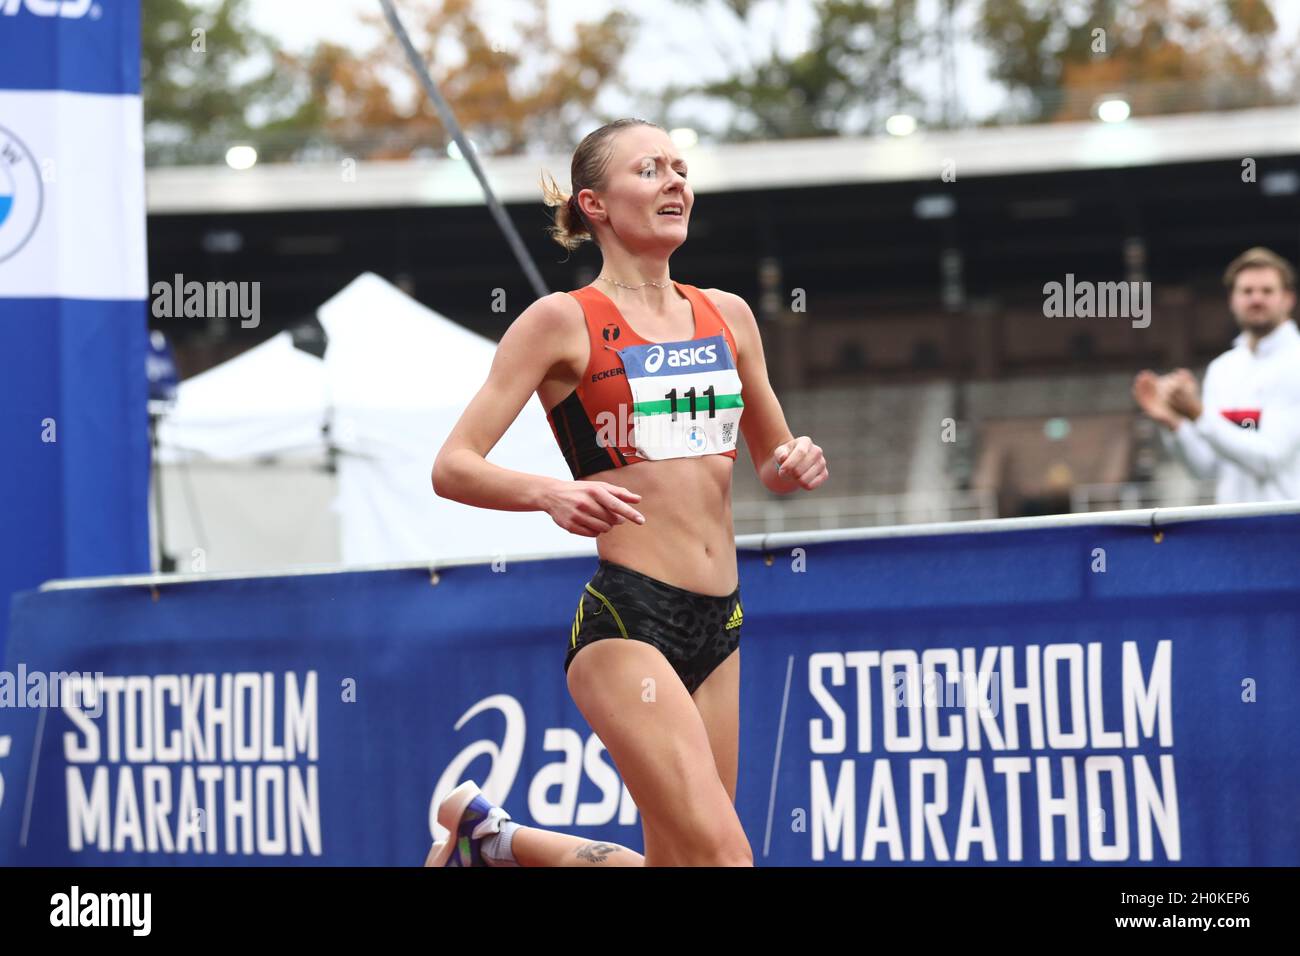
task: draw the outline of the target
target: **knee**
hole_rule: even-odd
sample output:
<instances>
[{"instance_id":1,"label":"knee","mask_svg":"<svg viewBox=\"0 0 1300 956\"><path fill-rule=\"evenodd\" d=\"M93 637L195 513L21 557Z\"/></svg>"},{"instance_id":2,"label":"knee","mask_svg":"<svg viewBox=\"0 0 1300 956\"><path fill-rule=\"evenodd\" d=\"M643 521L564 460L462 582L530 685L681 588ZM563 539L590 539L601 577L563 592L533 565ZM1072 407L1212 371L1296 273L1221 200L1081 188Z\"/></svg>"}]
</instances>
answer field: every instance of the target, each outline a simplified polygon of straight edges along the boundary
<instances>
[{"instance_id":1,"label":"knee","mask_svg":"<svg viewBox=\"0 0 1300 956\"><path fill-rule=\"evenodd\" d=\"M754 867L752 853L748 846L741 848L737 848L725 854L721 855L708 865L723 867Z\"/></svg>"},{"instance_id":2,"label":"knee","mask_svg":"<svg viewBox=\"0 0 1300 956\"><path fill-rule=\"evenodd\" d=\"M747 842L742 840L738 843L734 843L716 848L702 860L694 865L722 867L754 867L752 851Z\"/></svg>"},{"instance_id":3,"label":"knee","mask_svg":"<svg viewBox=\"0 0 1300 956\"><path fill-rule=\"evenodd\" d=\"M709 838L694 841L693 852L678 855L683 858L685 865L698 866L738 867L753 867L752 850L744 833L740 828L736 827L713 835Z\"/></svg>"},{"instance_id":4,"label":"knee","mask_svg":"<svg viewBox=\"0 0 1300 956\"><path fill-rule=\"evenodd\" d=\"M718 861L713 865L733 867L753 867L754 864L752 850L747 839L742 834L739 841L733 841L718 854Z\"/></svg>"}]
</instances>

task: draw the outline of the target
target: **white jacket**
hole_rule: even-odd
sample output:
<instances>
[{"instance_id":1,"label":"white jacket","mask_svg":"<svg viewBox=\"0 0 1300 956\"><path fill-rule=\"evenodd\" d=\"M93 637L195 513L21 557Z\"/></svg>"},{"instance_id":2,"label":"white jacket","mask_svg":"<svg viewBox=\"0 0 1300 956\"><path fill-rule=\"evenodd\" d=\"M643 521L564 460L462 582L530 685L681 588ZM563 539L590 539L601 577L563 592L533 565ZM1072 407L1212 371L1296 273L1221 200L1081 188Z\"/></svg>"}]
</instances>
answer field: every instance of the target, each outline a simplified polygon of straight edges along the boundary
<instances>
[{"instance_id":1,"label":"white jacket","mask_svg":"<svg viewBox=\"0 0 1300 956\"><path fill-rule=\"evenodd\" d=\"M1244 332L1234 339L1234 347L1209 363L1202 388L1203 413L1195 423L1184 419L1175 432L1160 428L1166 447L1173 451L1196 477L1216 480L1216 499L1220 504L1300 499L1300 330L1290 318L1260 340L1252 352Z\"/></svg>"}]
</instances>

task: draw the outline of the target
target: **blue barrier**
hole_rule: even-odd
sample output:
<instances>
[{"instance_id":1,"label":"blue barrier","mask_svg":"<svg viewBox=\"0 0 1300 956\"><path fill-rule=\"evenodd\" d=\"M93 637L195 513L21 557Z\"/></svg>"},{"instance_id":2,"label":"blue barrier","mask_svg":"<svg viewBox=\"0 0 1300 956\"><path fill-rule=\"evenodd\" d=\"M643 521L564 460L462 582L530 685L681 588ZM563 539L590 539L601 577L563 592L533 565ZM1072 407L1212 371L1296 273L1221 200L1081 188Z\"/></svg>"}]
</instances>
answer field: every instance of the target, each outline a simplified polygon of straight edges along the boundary
<instances>
[{"instance_id":1,"label":"blue barrier","mask_svg":"<svg viewBox=\"0 0 1300 956\"><path fill-rule=\"evenodd\" d=\"M739 812L759 865L1145 865L1295 865L1300 863L1300 706L1300 513L1243 509L1215 518L1212 509L1188 509L1159 528L1151 511L864 533L741 539L743 620ZM510 562L226 579L179 575L111 586L60 585L15 596L7 663L10 699L0 710L0 864L420 864L430 841L431 798L470 776L501 800L516 820L642 848L637 811L605 751L568 697L561 666L580 589L595 568L591 557ZM32 673L103 671L102 695L59 707L14 707L19 667Z\"/></svg>"}]
</instances>

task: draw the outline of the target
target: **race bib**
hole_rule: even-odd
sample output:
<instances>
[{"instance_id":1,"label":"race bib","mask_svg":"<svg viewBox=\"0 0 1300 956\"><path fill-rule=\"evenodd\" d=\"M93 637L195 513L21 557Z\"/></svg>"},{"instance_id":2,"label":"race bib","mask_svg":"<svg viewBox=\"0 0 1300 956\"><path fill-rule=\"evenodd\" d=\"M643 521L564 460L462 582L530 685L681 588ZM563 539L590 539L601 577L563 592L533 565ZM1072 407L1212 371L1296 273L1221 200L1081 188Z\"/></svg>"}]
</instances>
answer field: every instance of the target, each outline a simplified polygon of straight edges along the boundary
<instances>
[{"instance_id":1,"label":"race bib","mask_svg":"<svg viewBox=\"0 0 1300 956\"><path fill-rule=\"evenodd\" d=\"M736 449L743 406L741 381L724 336L720 334L711 337L677 342L627 346L618 350L632 394L631 440L638 456L650 461L721 453Z\"/></svg>"}]
</instances>

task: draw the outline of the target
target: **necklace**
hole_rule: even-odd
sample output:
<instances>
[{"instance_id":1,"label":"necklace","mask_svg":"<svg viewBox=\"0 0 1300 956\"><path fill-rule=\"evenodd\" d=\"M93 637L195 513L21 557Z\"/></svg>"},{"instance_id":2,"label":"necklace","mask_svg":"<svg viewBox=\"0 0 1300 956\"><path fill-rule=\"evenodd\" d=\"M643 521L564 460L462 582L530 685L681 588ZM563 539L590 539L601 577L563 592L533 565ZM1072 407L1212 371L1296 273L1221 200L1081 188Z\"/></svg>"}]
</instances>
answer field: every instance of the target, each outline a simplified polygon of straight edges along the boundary
<instances>
[{"instance_id":1,"label":"necklace","mask_svg":"<svg viewBox=\"0 0 1300 956\"><path fill-rule=\"evenodd\" d=\"M648 280L639 285L631 285L619 282L619 281L602 275L597 277L597 279L602 279L616 286L631 290L637 290L647 285L653 286L657 288L667 288L671 281L659 282L652 280Z\"/></svg>"}]
</instances>

